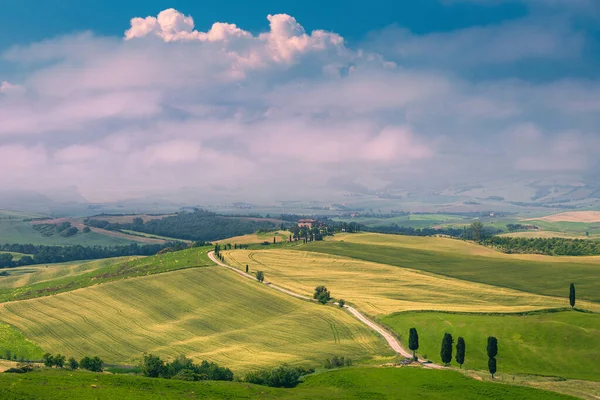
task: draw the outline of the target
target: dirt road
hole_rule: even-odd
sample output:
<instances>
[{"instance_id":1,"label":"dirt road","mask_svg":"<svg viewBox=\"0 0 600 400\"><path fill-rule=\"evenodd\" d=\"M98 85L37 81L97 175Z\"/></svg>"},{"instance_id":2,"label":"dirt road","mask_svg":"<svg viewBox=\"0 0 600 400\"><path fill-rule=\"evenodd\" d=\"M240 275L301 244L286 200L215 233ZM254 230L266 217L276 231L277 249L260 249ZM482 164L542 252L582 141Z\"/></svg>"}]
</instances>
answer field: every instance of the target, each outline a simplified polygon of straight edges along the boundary
<instances>
[{"instance_id":1,"label":"dirt road","mask_svg":"<svg viewBox=\"0 0 600 400\"><path fill-rule=\"evenodd\" d=\"M411 353L402 347L395 337L380 326L366 317L353 307L346 305L343 308L364 324L381 335L386 341L392 350L401 355L408 358L412 357ZM256 280L255 276L228 265L222 262L215 257L214 252L210 251L208 255L211 260L217 264L233 271L238 274L250 279ZM316 302L316 300L270 283L271 282L263 282L263 284L288 295L307 301ZM419 359L419 362L422 363L425 367L438 369L443 367L439 365L431 363L427 363L425 360Z\"/></svg>"}]
</instances>

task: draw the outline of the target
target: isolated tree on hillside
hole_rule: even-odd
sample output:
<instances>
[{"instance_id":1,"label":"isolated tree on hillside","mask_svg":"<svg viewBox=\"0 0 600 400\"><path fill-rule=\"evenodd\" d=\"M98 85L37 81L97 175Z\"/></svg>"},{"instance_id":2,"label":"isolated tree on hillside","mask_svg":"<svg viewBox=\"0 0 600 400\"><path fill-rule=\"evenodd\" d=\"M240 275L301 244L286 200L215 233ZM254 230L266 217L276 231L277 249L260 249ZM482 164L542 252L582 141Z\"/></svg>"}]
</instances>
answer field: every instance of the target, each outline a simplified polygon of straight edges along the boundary
<instances>
[{"instance_id":1,"label":"isolated tree on hillside","mask_svg":"<svg viewBox=\"0 0 600 400\"><path fill-rule=\"evenodd\" d=\"M486 350L489 358L488 363L488 368L493 380L495 374L497 370L496 358L495 358L498 352L498 347L497 338L493 337L488 337L487 345Z\"/></svg>"},{"instance_id":2,"label":"isolated tree on hillside","mask_svg":"<svg viewBox=\"0 0 600 400\"><path fill-rule=\"evenodd\" d=\"M461 369L464 363L465 359L465 356L466 348L464 339L460 336L457 340L456 350L456 354L455 358Z\"/></svg>"},{"instance_id":3,"label":"isolated tree on hillside","mask_svg":"<svg viewBox=\"0 0 600 400\"><path fill-rule=\"evenodd\" d=\"M480 241L481 239L482 232L484 227L482 223L480 221L476 221L471 224L471 229L473 233L474 238L476 241Z\"/></svg>"},{"instance_id":4,"label":"isolated tree on hillside","mask_svg":"<svg viewBox=\"0 0 600 400\"><path fill-rule=\"evenodd\" d=\"M572 282L570 285L570 289L569 298L572 309L574 309L574 308L576 301L576 295L575 286Z\"/></svg>"},{"instance_id":5,"label":"isolated tree on hillside","mask_svg":"<svg viewBox=\"0 0 600 400\"><path fill-rule=\"evenodd\" d=\"M315 288L315 292L314 293L313 298L317 300L322 304L326 304L331 298L330 292L329 292L325 286L319 286Z\"/></svg>"},{"instance_id":6,"label":"isolated tree on hillside","mask_svg":"<svg viewBox=\"0 0 600 400\"><path fill-rule=\"evenodd\" d=\"M497 371L497 366L496 359L494 358L490 358L488 361L488 368L491 375L492 379L494 379L494 375Z\"/></svg>"},{"instance_id":7,"label":"isolated tree on hillside","mask_svg":"<svg viewBox=\"0 0 600 400\"><path fill-rule=\"evenodd\" d=\"M264 272L262 271L257 271L256 274L256 279L260 282L262 283L264 280Z\"/></svg>"},{"instance_id":8,"label":"isolated tree on hillside","mask_svg":"<svg viewBox=\"0 0 600 400\"><path fill-rule=\"evenodd\" d=\"M248 273L249 271L249 267L247 264L246 267L245 272Z\"/></svg>"},{"instance_id":9,"label":"isolated tree on hillside","mask_svg":"<svg viewBox=\"0 0 600 400\"><path fill-rule=\"evenodd\" d=\"M345 306L345 301L343 299L339 299L338 302L339 307L342 308Z\"/></svg>"},{"instance_id":10,"label":"isolated tree on hillside","mask_svg":"<svg viewBox=\"0 0 600 400\"><path fill-rule=\"evenodd\" d=\"M451 334L445 332L442 342L440 355L441 355L442 362L447 365L451 363L452 359L453 346L453 339Z\"/></svg>"},{"instance_id":11,"label":"isolated tree on hillside","mask_svg":"<svg viewBox=\"0 0 600 400\"><path fill-rule=\"evenodd\" d=\"M417 328L410 328L409 333L409 349L413 351L413 359L417 361L416 351L419 347L419 340L418 333L416 329Z\"/></svg>"},{"instance_id":12,"label":"isolated tree on hillside","mask_svg":"<svg viewBox=\"0 0 600 400\"><path fill-rule=\"evenodd\" d=\"M497 338L495 337L489 336L491 337L488 337L486 350L487 352L488 358L495 358L498 352L498 345Z\"/></svg>"}]
</instances>

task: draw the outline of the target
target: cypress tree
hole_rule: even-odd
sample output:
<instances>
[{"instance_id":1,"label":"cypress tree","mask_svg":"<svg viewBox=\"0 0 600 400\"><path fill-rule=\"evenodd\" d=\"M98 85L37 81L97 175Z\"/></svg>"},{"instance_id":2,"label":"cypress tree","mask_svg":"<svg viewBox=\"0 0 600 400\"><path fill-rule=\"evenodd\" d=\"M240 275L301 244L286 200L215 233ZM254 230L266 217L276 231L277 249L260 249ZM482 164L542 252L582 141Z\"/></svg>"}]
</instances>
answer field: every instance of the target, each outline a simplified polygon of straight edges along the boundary
<instances>
[{"instance_id":1,"label":"cypress tree","mask_svg":"<svg viewBox=\"0 0 600 400\"><path fill-rule=\"evenodd\" d=\"M486 350L487 352L488 358L495 358L498 352L498 347L497 338L493 337L488 337Z\"/></svg>"},{"instance_id":2,"label":"cypress tree","mask_svg":"<svg viewBox=\"0 0 600 400\"><path fill-rule=\"evenodd\" d=\"M452 359L452 355L453 349L452 350L453 340L452 335L448 333L445 333L442 341L441 352L440 351L441 358L443 363L447 365L451 363Z\"/></svg>"},{"instance_id":3,"label":"cypress tree","mask_svg":"<svg viewBox=\"0 0 600 400\"><path fill-rule=\"evenodd\" d=\"M461 369L462 367L463 363L464 365L466 348L464 339L460 336L457 340L456 351L456 358L455 356L456 361L460 366Z\"/></svg>"},{"instance_id":4,"label":"cypress tree","mask_svg":"<svg viewBox=\"0 0 600 400\"><path fill-rule=\"evenodd\" d=\"M576 295L575 286L572 282L570 285L570 291L569 296L570 304L573 310L576 300Z\"/></svg>"},{"instance_id":5,"label":"cypress tree","mask_svg":"<svg viewBox=\"0 0 600 400\"><path fill-rule=\"evenodd\" d=\"M245 272L248 273L249 271L249 267L250 266L246 265L246 269Z\"/></svg>"},{"instance_id":6,"label":"cypress tree","mask_svg":"<svg viewBox=\"0 0 600 400\"><path fill-rule=\"evenodd\" d=\"M417 361L416 351L419 347L419 342L418 333L416 329L417 328L410 328L409 335L409 349L413 351L413 359Z\"/></svg>"},{"instance_id":7,"label":"cypress tree","mask_svg":"<svg viewBox=\"0 0 600 400\"><path fill-rule=\"evenodd\" d=\"M494 374L495 374L497 370L496 359L494 358L489 358L488 363L488 368L491 375L492 379L494 379Z\"/></svg>"}]
</instances>

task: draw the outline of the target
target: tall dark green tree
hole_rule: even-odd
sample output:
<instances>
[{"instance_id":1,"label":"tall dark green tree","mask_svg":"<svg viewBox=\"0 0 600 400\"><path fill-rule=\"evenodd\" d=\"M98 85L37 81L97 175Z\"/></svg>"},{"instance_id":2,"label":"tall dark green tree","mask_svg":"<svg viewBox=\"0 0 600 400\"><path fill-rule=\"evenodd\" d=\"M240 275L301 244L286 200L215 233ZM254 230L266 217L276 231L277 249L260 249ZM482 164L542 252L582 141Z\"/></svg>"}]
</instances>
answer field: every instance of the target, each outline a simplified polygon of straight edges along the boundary
<instances>
[{"instance_id":1,"label":"tall dark green tree","mask_svg":"<svg viewBox=\"0 0 600 400\"><path fill-rule=\"evenodd\" d=\"M452 359L453 345L453 339L451 334L445 332L442 342L440 355L441 355L442 362L447 365L451 363Z\"/></svg>"},{"instance_id":2,"label":"tall dark green tree","mask_svg":"<svg viewBox=\"0 0 600 400\"><path fill-rule=\"evenodd\" d=\"M417 328L410 328L409 333L409 349L413 351L413 359L417 361L416 351L419 347L419 340L418 333L416 329Z\"/></svg>"},{"instance_id":3,"label":"tall dark green tree","mask_svg":"<svg viewBox=\"0 0 600 400\"><path fill-rule=\"evenodd\" d=\"M489 337L488 337L486 350L487 352L488 358L495 358L498 352L498 342L496 337L491 336Z\"/></svg>"},{"instance_id":4,"label":"tall dark green tree","mask_svg":"<svg viewBox=\"0 0 600 400\"><path fill-rule=\"evenodd\" d=\"M464 338L460 337L457 340L456 350L456 354L455 358L461 369L464 363L465 359L466 347L465 343Z\"/></svg>"},{"instance_id":5,"label":"tall dark green tree","mask_svg":"<svg viewBox=\"0 0 600 400\"><path fill-rule=\"evenodd\" d=\"M262 283L264 280L264 272L262 271L257 271L256 274L256 279L260 282Z\"/></svg>"},{"instance_id":6,"label":"tall dark green tree","mask_svg":"<svg viewBox=\"0 0 600 400\"><path fill-rule=\"evenodd\" d=\"M572 282L570 285L570 289L569 298L571 307L574 308L576 300L576 295L575 286Z\"/></svg>"},{"instance_id":7,"label":"tall dark green tree","mask_svg":"<svg viewBox=\"0 0 600 400\"><path fill-rule=\"evenodd\" d=\"M486 349L489 360L488 361L488 368L493 380L495 374L497 370L496 356L498 352L498 345L497 338L490 336L492 337L488 337L487 345Z\"/></svg>"},{"instance_id":8,"label":"tall dark green tree","mask_svg":"<svg viewBox=\"0 0 600 400\"><path fill-rule=\"evenodd\" d=\"M489 358L488 363L488 368L491 375L492 379L494 379L494 374L495 374L497 370L497 366L496 359L494 358Z\"/></svg>"}]
</instances>

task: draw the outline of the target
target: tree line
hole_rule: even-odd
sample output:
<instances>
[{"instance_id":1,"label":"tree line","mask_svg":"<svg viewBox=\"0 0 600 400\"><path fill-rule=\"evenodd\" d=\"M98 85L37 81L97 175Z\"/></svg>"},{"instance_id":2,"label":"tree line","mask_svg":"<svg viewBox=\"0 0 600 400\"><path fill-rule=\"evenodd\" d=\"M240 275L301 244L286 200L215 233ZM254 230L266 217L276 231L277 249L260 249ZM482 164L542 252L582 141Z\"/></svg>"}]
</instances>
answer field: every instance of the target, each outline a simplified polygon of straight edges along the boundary
<instances>
[{"instance_id":1,"label":"tree line","mask_svg":"<svg viewBox=\"0 0 600 400\"><path fill-rule=\"evenodd\" d=\"M260 229L272 229L277 226L271 221L258 221L240 217L233 217L220 215L204 210L196 209L191 212L180 212L175 215L144 222L143 218L134 218L131 223L113 223L103 220L91 218L84 220L85 224L92 227L116 231L129 230L179 239L197 241L208 241L219 240L255 232Z\"/></svg>"},{"instance_id":2,"label":"tree line","mask_svg":"<svg viewBox=\"0 0 600 400\"><path fill-rule=\"evenodd\" d=\"M126 256L148 256L157 254L160 251L166 249L178 250L188 247L187 244L179 242L173 242L162 244L152 244L142 245L135 243L122 246L83 246L79 245L69 246L51 246L27 244L6 244L0 245L0 251L23 253L28 254L17 260L16 260L12 254L4 253L0 253L0 269L5 268L10 268L27 265L57 263L80 260L87 260ZM194 245L200 245L204 243L198 243Z\"/></svg>"},{"instance_id":3,"label":"tree line","mask_svg":"<svg viewBox=\"0 0 600 400\"><path fill-rule=\"evenodd\" d=\"M487 340L486 350L488 357L488 369L493 379L494 375L497 371L497 366L496 357L498 353L498 341L496 337L490 336ZM452 335L446 332L443 336L441 344L440 355L441 360L447 367L451 364L453 357L453 348L454 340ZM456 345L456 349L455 360L460 367L460 369L465 362L466 354L466 344L463 337L458 337ZM417 329L413 327L409 331L409 338L408 340L409 348L413 353L413 360L417 360L416 352L419 348L419 339Z\"/></svg>"},{"instance_id":4,"label":"tree line","mask_svg":"<svg viewBox=\"0 0 600 400\"><path fill-rule=\"evenodd\" d=\"M507 254L515 253L542 254L546 255L585 256L600 255L600 241L581 239L555 238L530 238L508 237L493 236L483 239L482 244L493 247Z\"/></svg>"}]
</instances>

